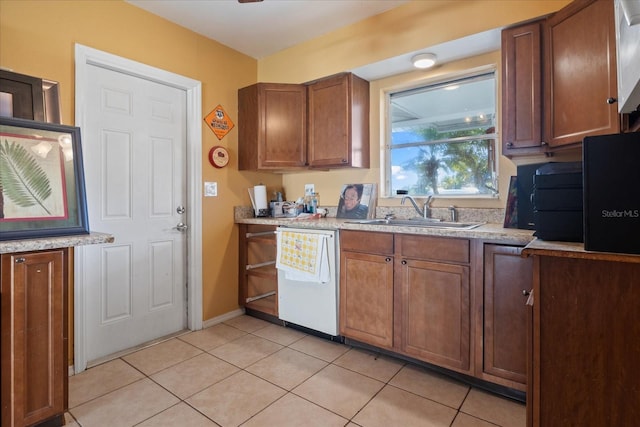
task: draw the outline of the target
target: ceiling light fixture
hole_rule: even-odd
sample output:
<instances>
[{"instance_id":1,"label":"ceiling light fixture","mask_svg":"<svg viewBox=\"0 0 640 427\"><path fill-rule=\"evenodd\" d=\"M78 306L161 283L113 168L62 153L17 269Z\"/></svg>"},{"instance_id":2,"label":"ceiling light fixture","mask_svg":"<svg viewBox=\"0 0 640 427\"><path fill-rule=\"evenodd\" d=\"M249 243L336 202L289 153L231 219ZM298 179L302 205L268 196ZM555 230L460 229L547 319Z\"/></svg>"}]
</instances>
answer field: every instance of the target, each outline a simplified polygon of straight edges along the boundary
<instances>
[{"instance_id":1,"label":"ceiling light fixture","mask_svg":"<svg viewBox=\"0 0 640 427\"><path fill-rule=\"evenodd\" d=\"M429 53L421 53L413 56L411 60L414 66L414 67L422 69L429 68L435 65L436 61L436 55Z\"/></svg>"}]
</instances>

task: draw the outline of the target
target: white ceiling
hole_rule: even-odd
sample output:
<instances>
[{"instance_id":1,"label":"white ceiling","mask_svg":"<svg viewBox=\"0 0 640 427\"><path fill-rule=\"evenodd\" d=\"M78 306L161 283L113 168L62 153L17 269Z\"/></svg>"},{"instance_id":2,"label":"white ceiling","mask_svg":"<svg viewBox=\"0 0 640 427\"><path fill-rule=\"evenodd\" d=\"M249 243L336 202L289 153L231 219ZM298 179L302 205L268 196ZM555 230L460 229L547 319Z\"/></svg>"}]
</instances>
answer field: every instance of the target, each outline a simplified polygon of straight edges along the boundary
<instances>
[{"instance_id":1,"label":"white ceiling","mask_svg":"<svg viewBox=\"0 0 640 427\"><path fill-rule=\"evenodd\" d=\"M259 59L295 45L402 5L408 0L265 0L261 2L240 4L237 0L125 0L131 4L141 8L252 57ZM439 64L499 49L500 45L500 28L435 46L426 46L419 51L410 52L352 70L348 70L370 81L412 70L410 59L415 53L428 51L437 55Z\"/></svg>"},{"instance_id":2,"label":"white ceiling","mask_svg":"<svg viewBox=\"0 0 640 427\"><path fill-rule=\"evenodd\" d=\"M261 2L240 4L237 0L127 0L130 4L139 7L257 59L267 56L279 51L381 13L408 2L404 0L265 0Z\"/></svg>"},{"instance_id":3,"label":"white ceiling","mask_svg":"<svg viewBox=\"0 0 640 427\"><path fill-rule=\"evenodd\" d=\"M486 53L500 49L501 28L491 30L436 45L426 46L418 51L409 52L405 54L390 58L352 70L355 74L370 81L413 70L411 59L415 54L422 52L427 52L435 54L439 65L449 62L480 54Z\"/></svg>"}]
</instances>

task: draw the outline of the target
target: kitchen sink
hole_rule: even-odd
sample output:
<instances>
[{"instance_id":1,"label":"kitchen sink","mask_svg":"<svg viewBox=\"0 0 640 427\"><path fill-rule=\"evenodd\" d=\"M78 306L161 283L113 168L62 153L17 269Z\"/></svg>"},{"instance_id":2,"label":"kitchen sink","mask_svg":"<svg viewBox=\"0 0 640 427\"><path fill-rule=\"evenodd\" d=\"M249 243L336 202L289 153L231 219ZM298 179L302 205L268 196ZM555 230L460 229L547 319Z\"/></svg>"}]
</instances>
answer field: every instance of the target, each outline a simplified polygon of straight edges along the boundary
<instances>
[{"instance_id":1,"label":"kitchen sink","mask_svg":"<svg viewBox=\"0 0 640 427\"><path fill-rule=\"evenodd\" d=\"M463 229L472 229L480 226L484 224L484 222L451 222L420 218L414 218L410 219L369 219L346 221L352 223L372 225L401 226L419 227L440 228Z\"/></svg>"}]
</instances>

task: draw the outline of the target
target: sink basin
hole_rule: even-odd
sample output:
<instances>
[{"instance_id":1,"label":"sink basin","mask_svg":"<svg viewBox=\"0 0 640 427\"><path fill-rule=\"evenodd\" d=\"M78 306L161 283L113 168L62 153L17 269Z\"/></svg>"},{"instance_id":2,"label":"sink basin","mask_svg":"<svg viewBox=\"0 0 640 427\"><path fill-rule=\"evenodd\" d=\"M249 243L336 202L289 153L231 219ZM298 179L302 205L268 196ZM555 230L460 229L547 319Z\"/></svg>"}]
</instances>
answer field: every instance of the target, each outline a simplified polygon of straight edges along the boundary
<instances>
[{"instance_id":1,"label":"sink basin","mask_svg":"<svg viewBox=\"0 0 640 427\"><path fill-rule=\"evenodd\" d=\"M426 220L422 218L415 218L413 219L368 219L349 221L346 222L353 223L375 225L400 226L420 227L439 228L466 229L472 229L484 224L483 222L453 222L430 220Z\"/></svg>"},{"instance_id":2,"label":"sink basin","mask_svg":"<svg viewBox=\"0 0 640 427\"><path fill-rule=\"evenodd\" d=\"M455 222L435 221L413 220L390 220L388 225L409 226L441 228L471 229L478 227L484 223Z\"/></svg>"}]
</instances>

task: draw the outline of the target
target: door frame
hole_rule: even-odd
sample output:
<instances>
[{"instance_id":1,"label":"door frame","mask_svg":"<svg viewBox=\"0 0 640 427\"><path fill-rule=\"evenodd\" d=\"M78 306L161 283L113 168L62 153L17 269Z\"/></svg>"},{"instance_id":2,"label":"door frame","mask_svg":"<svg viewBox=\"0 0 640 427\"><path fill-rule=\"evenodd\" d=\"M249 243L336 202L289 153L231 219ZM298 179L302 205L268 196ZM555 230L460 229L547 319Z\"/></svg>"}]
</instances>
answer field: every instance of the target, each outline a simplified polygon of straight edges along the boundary
<instances>
[{"instance_id":1,"label":"door frame","mask_svg":"<svg viewBox=\"0 0 640 427\"><path fill-rule=\"evenodd\" d=\"M170 72L75 43L75 125L81 128L86 124L86 94L84 88L87 82L87 67L91 65L100 67L174 87L186 91L186 131L187 137L186 160L186 188L188 208L187 217L189 227L187 231L187 327L191 330L198 330L203 328L202 311L202 202L200 196L202 189L201 179L202 171L202 139L200 118L202 114L202 97L201 82ZM75 249L74 270L74 368L75 374L84 371L87 365L86 354L86 320L84 316L85 300L83 277L83 248L80 246Z\"/></svg>"}]
</instances>

